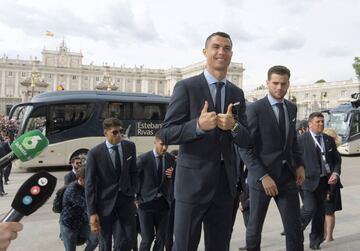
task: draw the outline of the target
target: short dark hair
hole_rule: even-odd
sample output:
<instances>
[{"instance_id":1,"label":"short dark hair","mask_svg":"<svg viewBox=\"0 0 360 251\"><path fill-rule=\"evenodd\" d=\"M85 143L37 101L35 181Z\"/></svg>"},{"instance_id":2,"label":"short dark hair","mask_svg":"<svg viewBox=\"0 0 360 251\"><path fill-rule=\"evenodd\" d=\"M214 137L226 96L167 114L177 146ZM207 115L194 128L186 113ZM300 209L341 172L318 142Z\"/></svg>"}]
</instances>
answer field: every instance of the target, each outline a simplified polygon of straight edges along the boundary
<instances>
[{"instance_id":1,"label":"short dark hair","mask_svg":"<svg viewBox=\"0 0 360 251\"><path fill-rule=\"evenodd\" d=\"M80 156L75 156L70 159L70 163L76 162L74 161L76 160L81 160Z\"/></svg>"},{"instance_id":2,"label":"short dark hair","mask_svg":"<svg viewBox=\"0 0 360 251\"><path fill-rule=\"evenodd\" d=\"M320 112L314 112L310 114L308 120L309 121L311 121L313 118L318 117L324 118L324 115Z\"/></svg>"},{"instance_id":3,"label":"short dark hair","mask_svg":"<svg viewBox=\"0 0 360 251\"><path fill-rule=\"evenodd\" d=\"M170 150L170 154L171 154L175 157L179 156L178 155L178 151L179 150L175 149L171 151Z\"/></svg>"},{"instance_id":4,"label":"short dark hair","mask_svg":"<svg viewBox=\"0 0 360 251\"><path fill-rule=\"evenodd\" d=\"M157 131L155 134L155 139L157 139L163 141L164 141L162 134L161 135L160 131Z\"/></svg>"},{"instance_id":5,"label":"short dark hair","mask_svg":"<svg viewBox=\"0 0 360 251\"><path fill-rule=\"evenodd\" d=\"M232 47L232 41L230 35L224 32L215 32L208 36L205 42L205 48L207 47L208 43L212 37L217 36L223 37L229 39Z\"/></svg>"},{"instance_id":6,"label":"short dark hair","mask_svg":"<svg viewBox=\"0 0 360 251\"><path fill-rule=\"evenodd\" d=\"M76 171L76 177L77 179L81 178L85 179L85 168L86 167L82 166Z\"/></svg>"},{"instance_id":7,"label":"short dark hair","mask_svg":"<svg viewBox=\"0 0 360 251\"><path fill-rule=\"evenodd\" d=\"M112 118L106 118L103 122L103 129L108 129L112 127L118 127L118 126L122 127L122 121L117 118L116 118L110 117Z\"/></svg>"},{"instance_id":8,"label":"short dark hair","mask_svg":"<svg viewBox=\"0 0 360 251\"><path fill-rule=\"evenodd\" d=\"M267 77L269 81L270 79L272 74L285 75L287 75L290 80L290 71L287 67L280 65L275 65L277 66L273 66L268 70Z\"/></svg>"}]
</instances>

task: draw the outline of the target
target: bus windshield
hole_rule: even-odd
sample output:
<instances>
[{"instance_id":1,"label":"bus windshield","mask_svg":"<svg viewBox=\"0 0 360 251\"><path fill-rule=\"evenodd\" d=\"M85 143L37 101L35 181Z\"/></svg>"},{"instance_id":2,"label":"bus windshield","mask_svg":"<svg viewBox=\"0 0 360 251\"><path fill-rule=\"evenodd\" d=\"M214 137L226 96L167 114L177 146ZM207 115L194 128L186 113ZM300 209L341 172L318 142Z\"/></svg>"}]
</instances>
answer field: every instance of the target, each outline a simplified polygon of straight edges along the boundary
<instances>
[{"instance_id":1,"label":"bus windshield","mask_svg":"<svg viewBox=\"0 0 360 251\"><path fill-rule=\"evenodd\" d=\"M336 131L338 135L344 136L347 132L347 128L348 128L347 124L348 124L346 120L345 122L346 114L344 113L331 113L329 117L328 123L328 127L332 128Z\"/></svg>"}]
</instances>

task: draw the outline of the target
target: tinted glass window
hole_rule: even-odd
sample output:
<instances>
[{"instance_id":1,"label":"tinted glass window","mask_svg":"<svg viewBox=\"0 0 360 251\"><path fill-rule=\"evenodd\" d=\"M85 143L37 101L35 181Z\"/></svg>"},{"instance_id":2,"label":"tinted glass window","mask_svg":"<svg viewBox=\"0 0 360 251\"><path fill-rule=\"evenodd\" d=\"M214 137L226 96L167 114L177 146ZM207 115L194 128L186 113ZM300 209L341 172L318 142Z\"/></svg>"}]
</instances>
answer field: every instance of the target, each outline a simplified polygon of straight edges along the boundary
<instances>
[{"instance_id":1,"label":"tinted glass window","mask_svg":"<svg viewBox=\"0 0 360 251\"><path fill-rule=\"evenodd\" d=\"M119 118L121 120L148 120L163 121L165 116L166 108L166 104L162 104L140 103L109 103L103 111L102 115L102 119L113 117Z\"/></svg>"},{"instance_id":2,"label":"tinted glass window","mask_svg":"<svg viewBox=\"0 0 360 251\"><path fill-rule=\"evenodd\" d=\"M67 129L77 126L87 121L90 117L94 110L95 104L68 104L66 105L52 105L49 110L49 125L48 134L51 134Z\"/></svg>"}]
</instances>

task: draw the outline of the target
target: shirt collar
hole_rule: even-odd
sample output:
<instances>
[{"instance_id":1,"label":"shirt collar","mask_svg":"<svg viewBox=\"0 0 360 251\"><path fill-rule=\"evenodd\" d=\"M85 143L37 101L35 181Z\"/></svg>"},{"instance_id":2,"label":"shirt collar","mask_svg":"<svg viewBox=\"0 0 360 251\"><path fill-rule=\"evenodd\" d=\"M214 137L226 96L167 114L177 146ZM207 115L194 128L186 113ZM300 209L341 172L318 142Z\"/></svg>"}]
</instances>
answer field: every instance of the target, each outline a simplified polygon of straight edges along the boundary
<instances>
[{"instance_id":1,"label":"shirt collar","mask_svg":"<svg viewBox=\"0 0 360 251\"><path fill-rule=\"evenodd\" d=\"M153 153L155 157L156 158L160 156L156 151L157 150L153 149Z\"/></svg>"},{"instance_id":2,"label":"shirt collar","mask_svg":"<svg viewBox=\"0 0 360 251\"><path fill-rule=\"evenodd\" d=\"M317 134L311 131L311 129L309 129L309 131L313 137L318 136L322 136L322 133Z\"/></svg>"},{"instance_id":3,"label":"shirt collar","mask_svg":"<svg viewBox=\"0 0 360 251\"><path fill-rule=\"evenodd\" d=\"M217 82L223 82L226 86L226 76L224 79L220 80L220 81L211 75L207 70L206 68L204 71L204 75L206 80L208 84L209 85L213 84Z\"/></svg>"},{"instance_id":4,"label":"shirt collar","mask_svg":"<svg viewBox=\"0 0 360 251\"><path fill-rule=\"evenodd\" d=\"M112 145L112 144L107 141L109 140L106 140L105 143L107 148L109 149L113 147L115 145ZM119 146L121 145L121 142L120 142L116 145Z\"/></svg>"},{"instance_id":5,"label":"shirt collar","mask_svg":"<svg viewBox=\"0 0 360 251\"><path fill-rule=\"evenodd\" d=\"M284 99L280 100L276 99L272 96L271 96L270 92L267 96L268 99L271 105L272 106L276 104L276 103L280 103L278 102L284 103Z\"/></svg>"}]
</instances>

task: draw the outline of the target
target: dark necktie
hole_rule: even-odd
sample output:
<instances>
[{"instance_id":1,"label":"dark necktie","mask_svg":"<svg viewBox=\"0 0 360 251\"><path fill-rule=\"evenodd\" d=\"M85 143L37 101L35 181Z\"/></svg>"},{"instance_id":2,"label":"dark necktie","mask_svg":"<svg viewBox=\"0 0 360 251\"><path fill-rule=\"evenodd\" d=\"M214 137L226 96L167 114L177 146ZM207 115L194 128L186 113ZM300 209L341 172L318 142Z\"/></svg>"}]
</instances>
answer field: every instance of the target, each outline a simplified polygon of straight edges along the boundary
<instances>
[{"instance_id":1,"label":"dark necktie","mask_svg":"<svg viewBox=\"0 0 360 251\"><path fill-rule=\"evenodd\" d=\"M276 103L277 108L278 106L279 114L279 127L281 134L281 138L283 145L285 145L286 135L285 115L284 107L282 102L278 103Z\"/></svg>"},{"instance_id":2,"label":"dark necktie","mask_svg":"<svg viewBox=\"0 0 360 251\"><path fill-rule=\"evenodd\" d=\"M319 145L316 144L316 152L317 150L318 159L320 166L320 174L323 174L323 170L322 165L323 167L322 161L322 157L321 148L318 146L320 145L321 146L321 137L320 135L316 135L315 137L317 141L319 144Z\"/></svg>"},{"instance_id":3,"label":"dark necktie","mask_svg":"<svg viewBox=\"0 0 360 251\"><path fill-rule=\"evenodd\" d=\"M164 156L160 155L157 157L158 159L157 173L158 179L158 185L160 185L162 180L163 172L163 157Z\"/></svg>"},{"instance_id":4,"label":"dark necktie","mask_svg":"<svg viewBox=\"0 0 360 251\"><path fill-rule=\"evenodd\" d=\"M217 114L220 113L222 113L221 104L221 92L222 88L224 85L224 83L222 82L216 82L216 94L215 103L216 101L215 106L215 110Z\"/></svg>"},{"instance_id":5,"label":"dark necktie","mask_svg":"<svg viewBox=\"0 0 360 251\"><path fill-rule=\"evenodd\" d=\"M115 169L119 176L121 175L121 162L120 157L119 150L117 145L115 145L111 147L115 153Z\"/></svg>"}]
</instances>

